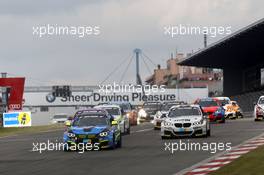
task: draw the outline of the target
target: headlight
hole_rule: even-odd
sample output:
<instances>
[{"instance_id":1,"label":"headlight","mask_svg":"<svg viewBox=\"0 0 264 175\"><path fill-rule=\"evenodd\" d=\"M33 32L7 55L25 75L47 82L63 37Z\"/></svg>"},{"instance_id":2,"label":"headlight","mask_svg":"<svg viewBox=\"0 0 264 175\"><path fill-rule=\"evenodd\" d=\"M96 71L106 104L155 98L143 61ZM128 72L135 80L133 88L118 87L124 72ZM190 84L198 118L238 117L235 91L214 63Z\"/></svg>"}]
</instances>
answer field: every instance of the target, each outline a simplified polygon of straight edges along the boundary
<instances>
[{"instance_id":1,"label":"headlight","mask_svg":"<svg viewBox=\"0 0 264 175\"><path fill-rule=\"evenodd\" d=\"M172 123L170 122L164 121L164 126L172 126Z\"/></svg>"},{"instance_id":2,"label":"headlight","mask_svg":"<svg viewBox=\"0 0 264 175\"><path fill-rule=\"evenodd\" d=\"M75 134L73 133L68 133L68 135L67 133L68 137L75 137Z\"/></svg>"},{"instance_id":3,"label":"headlight","mask_svg":"<svg viewBox=\"0 0 264 175\"><path fill-rule=\"evenodd\" d=\"M204 121L204 119L199 120L201 121L195 122L194 121L193 125L202 125Z\"/></svg>"},{"instance_id":4,"label":"headlight","mask_svg":"<svg viewBox=\"0 0 264 175\"><path fill-rule=\"evenodd\" d=\"M261 107L257 106L256 111L257 114L263 114L263 109Z\"/></svg>"},{"instance_id":5,"label":"headlight","mask_svg":"<svg viewBox=\"0 0 264 175\"><path fill-rule=\"evenodd\" d=\"M144 109L140 109L138 113L140 115L138 116L146 117L147 115L147 114Z\"/></svg>"},{"instance_id":6,"label":"headlight","mask_svg":"<svg viewBox=\"0 0 264 175\"><path fill-rule=\"evenodd\" d=\"M108 135L108 132L101 132L99 135L102 137L104 137Z\"/></svg>"}]
</instances>

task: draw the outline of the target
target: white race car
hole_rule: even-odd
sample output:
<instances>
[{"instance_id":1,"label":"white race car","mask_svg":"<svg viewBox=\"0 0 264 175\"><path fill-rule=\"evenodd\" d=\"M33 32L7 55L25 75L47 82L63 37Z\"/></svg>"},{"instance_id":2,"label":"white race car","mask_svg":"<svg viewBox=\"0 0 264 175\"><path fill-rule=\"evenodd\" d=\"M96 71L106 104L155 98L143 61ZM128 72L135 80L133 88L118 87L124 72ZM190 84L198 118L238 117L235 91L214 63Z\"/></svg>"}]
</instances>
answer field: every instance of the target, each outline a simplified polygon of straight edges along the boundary
<instances>
[{"instance_id":1,"label":"white race car","mask_svg":"<svg viewBox=\"0 0 264 175\"><path fill-rule=\"evenodd\" d=\"M51 119L51 123L54 124L61 123L65 123L67 121L68 117L68 115L63 113L61 114L55 114Z\"/></svg>"},{"instance_id":2,"label":"white race car","mask_svg":"<svg viewBox=\"0 0 264 175\"><path fill-rule=\"evenodd\" d=\"M254 115L253 113L255 121L263 120L264 118L264 96L261 96L258 101L255 105L254 110Z\"/></svg>"},{"instance_id":3,"label":"white race car","mask_svg":"<svg viewBox=\"0 0 264 175\"><path fill-rule=\"evenodd\" d=\"M121 133L124 134L130 134L130 127L129 118L125 114L123 110L120 106L116 105L110 105L107 104L103 105L95 106L94 108L98 109L102 109L106 110L109 114L113 116L115 121L117 121L119 126L121 130Z\"/></svg>"},{"instance_id":4,"label":"white race car","mask_svg":"<svg viewBox=\"0 0 264 175\"><path fill-rule=\"evenodd\" d=\"M206 115L204 115L199 105L179 105L177 106L173 106L170 110L168 114L167 118L165 118L161 125L161 138L163 139L182 136L206 136L204 137L210 136L210 124Z\"/></svg>"},{"instance_id":5,"label":"white race car","mask_svg":"<svg viewBox=\"0 0 264 175\"><path fill-rule=\"evenodd\" d=\"M162 122L166 117L171 107L174 106L182 104L184 104L184 102L175 101L172 101L168 102L164 102L162 105L160 110L158 110L154 116L153 125L154 123L154 130L159 130L161 128L161 124Z\"/></svg>"}]
</instances>

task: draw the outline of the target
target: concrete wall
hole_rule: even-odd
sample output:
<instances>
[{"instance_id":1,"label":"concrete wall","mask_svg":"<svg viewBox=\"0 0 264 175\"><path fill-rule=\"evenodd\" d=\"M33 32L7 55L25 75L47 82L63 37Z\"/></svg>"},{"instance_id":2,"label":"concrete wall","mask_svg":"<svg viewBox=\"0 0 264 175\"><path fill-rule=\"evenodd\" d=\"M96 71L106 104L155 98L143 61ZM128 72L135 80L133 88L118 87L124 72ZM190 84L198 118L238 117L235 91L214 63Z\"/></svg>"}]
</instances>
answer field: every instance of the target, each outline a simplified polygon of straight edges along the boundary
<instances>
[{"instance_id":1,"label":"concrete wall","mask_svg":"<svg viewBox=\"0 0 264 175\"><path fill-rule=\"evenodd\" d=\"M223 78L224 76L223 85L224 95L226 96L230 96L240 94L243 92L243 73L242 69L226 68L223 71Z\"/></svg>"}]
</instances>

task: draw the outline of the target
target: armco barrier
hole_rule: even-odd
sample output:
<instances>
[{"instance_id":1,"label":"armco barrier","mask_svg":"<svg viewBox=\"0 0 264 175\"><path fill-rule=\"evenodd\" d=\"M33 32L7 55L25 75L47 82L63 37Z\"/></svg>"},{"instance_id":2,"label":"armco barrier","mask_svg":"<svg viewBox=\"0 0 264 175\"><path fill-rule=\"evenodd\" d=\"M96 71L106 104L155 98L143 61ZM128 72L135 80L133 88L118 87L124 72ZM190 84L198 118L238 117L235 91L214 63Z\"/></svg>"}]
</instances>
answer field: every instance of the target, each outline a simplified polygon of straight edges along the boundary
<instances>
[{"instance_id":1,"label":"armco barrier","mask_svg":"<svg viewBox=\"0 0 264 175\"><path fill-rule=\"evenodd\" d=\"M233 100L237 101L241 108L244 112L250 112L254 111L254 103L257 102L260 96L264 95L264 90L260 90L262 91L251 92L235 96L233 96L232 95L231 100Z\"/></svg>"}]
</instances>

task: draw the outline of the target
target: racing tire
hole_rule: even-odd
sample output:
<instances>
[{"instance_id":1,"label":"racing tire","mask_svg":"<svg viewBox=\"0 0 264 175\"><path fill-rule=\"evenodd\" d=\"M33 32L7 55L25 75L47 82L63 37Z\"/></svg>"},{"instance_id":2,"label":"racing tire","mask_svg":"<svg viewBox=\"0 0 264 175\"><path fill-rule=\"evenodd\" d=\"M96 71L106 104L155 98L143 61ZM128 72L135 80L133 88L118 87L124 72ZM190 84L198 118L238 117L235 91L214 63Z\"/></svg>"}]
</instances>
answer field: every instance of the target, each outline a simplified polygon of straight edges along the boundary
<instances>
[{"instance_id":1,"label":"racing tire","mask_svg":"<svg viewBox=\"0 0 264 175\"><path fill-rule=\"evenodd\" d=\"M126 130L126 134L129 135L130 135L130 128L131 128L129 124L129 128Z\"/></svg>"},{"instance_id":2,"label":"racing tire","mask_svg":"<svg viewBox=\"0 0 264 175\"><path fill-rule=\"evenodd\" d=\"M166 140L170 139L170 137L162 136L161 137L162 140Z\"/></svg>"},{"instance_id":3,"label":"racing tire","mask_svg":"<svg viewBox=\"0 0 264 175\"><path fill-rule=\"evenodd\" d=\"M120 134L120 138L119 141L118 141L116 146L117 148L121 148L122 146L122 136Z\"/></svg>"},{"instance_id":4,"label":"racing tire","mask_svg":"<svg viewBox=\"0 0 264 175\"><path fill-rule=\"evenodd\" d=\"M115 134L113 134L113 144L111 148L114 149L117 147Z\"/></svg>"},{"instance_id":5,"label":"racing tire","mask_svg":"<svg viewBox=\"0 0 264 175\"><path fill-rule=\"evenodd\" d=\"M160 130L160 129L154 126L154 130Z\"/></svg>"},{"instance_id":6,"label":"racing tire","mask_svg":"<svg viewBox=\"0 0 264 175\"><path fill-rule=\"evenodd\" d=\"M225 123L225 119L223 119L219 122L221 123Z\"/></svg>"},{"instance_id":7,"label":"racing tire","mask_svg":"<svg viewBox=\"0 0 264 175\"><path fill-rule=\"evenodd\" d=\"M211 135L211 131L209 130L211 129L207 130L206 135L206 137L210 137Z\"/></svg>"},{"instance_id":8,"label":"racing tire","mask_svg":"<svg viewBox=\"0 0 264 175\"><path fill-rule=\"evenodd\" d=\"M64 152L70 152L71 150L69 147L69 143L67 147L64 146L63 149Z\"/></svg>"}]
</instances>

